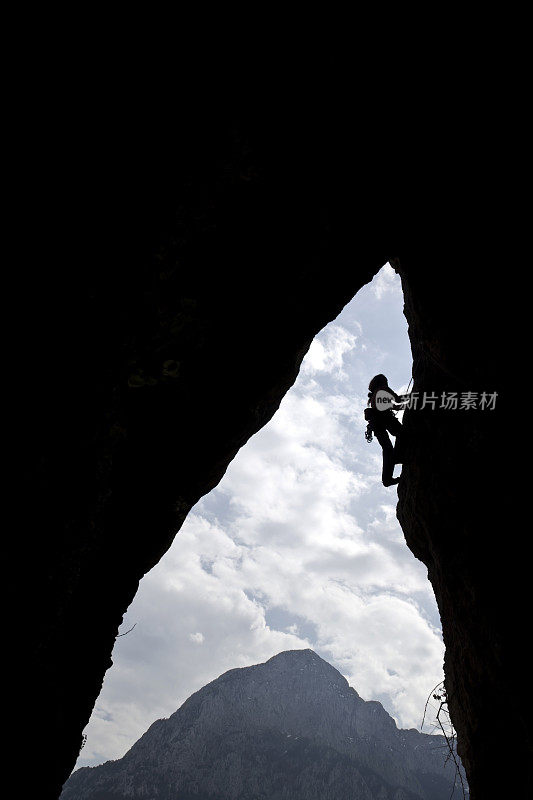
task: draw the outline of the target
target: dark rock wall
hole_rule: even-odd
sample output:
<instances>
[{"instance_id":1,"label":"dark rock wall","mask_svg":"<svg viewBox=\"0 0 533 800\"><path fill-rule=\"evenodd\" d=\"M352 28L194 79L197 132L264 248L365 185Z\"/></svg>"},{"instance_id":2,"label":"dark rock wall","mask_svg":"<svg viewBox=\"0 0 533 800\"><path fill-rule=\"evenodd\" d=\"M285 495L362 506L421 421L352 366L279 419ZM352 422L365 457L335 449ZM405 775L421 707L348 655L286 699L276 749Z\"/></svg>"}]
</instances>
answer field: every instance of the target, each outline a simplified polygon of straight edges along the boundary
<instances>
[{"instance_id":1,"label":"dark rock wall","mask_svg":"<svg viewBox=\"0 0 533 800\"><path fill-rule=\"evenodd\" d=\"M37 618L29 645L32 674L29 706L47 728L37 755L39 774L48 776L55 798L75 761L84 729L100 689L123 613L135 595L140 578L163 556L192 505L219 481L231 459L250 436L269 420L298 373L299 365L313 337L387 260L387 247L375 241L370 212L360 200L343 210L346 192L336 190L337 176L328 152L319 157L310 108L301 120L297 109L275 116L271 102L238 118L231 107L189 111L185 125L174 105L167 109L161 97L114 109L110 102L105 129L77 139L60 154L77 174L59 173L61 199L46 197L47 204L56 203L38 240L34 281L21 276L25 323L20 332L22 353L32 354L19 362L21 426L19 430L23 475L21 558L32 552L27 577ZM85 94L84 125L102 121L102 109ZM362 220L356 254L345 247L353 235L353 212Z\"/></svg>"},{"instance_id":2,"label":"dark rock wall","mask_svg":"<svg viewBox=\"0 0 533 800\"><path fill-rule=\"evenodd\" d=\"M121 619L142 577L164 554L191 506L217 483L241 445L270 418L293 381L312 338L390 257L401 261L415 362L416 388L457 384L490 391L501 372L495 357L494 305L499 302L498 286L489 269L504 269L493 251L498 186L485 169L489 151L478 108L445 93L418 91L407 101L404 83L391 72L377 93L358 65L331 59L312 48L298 59L252 50L229 61L190 65L174 62L164 80L150 83L144 71L105 70L89 59L80 70L36 75L27 150L34 190L26 197L31 224L24 227L28 267L18 271L16 345L20 352L12 381L18 391L18 446L21 456L18 546L36 618L29 641L32 670L28 704L47 730L35 754L40 796L56 797L76 759L83 730L101 686ZM400 495L399 515L411 548L428 566L443 616L452 707L473 792L479 784L506 708L523 747L527 738L510 680L520 654L507 623L510 604L496 590L501 553L497 536L507 539L494 454L506 425L500 412L460 423L426 415L407 418L414 444ZM477 560L490 551L489 573L480 569Z\"/></svg>"},{"instance_id":3,"label":"dark rock wall","mask_svg":"<svg viewBox=\"0 0 533 800\"><path fill-rule=\"evenodd\" d=\"M405 307L414 359L414 392L433 392L440 399L441 392L498 392L495 410L447 410L430 408L406 411L404 419L408 454L398 492L399 498L397 513L411 551L426 564L440 610L446 648L445 673L451 715L459 735L459 751L465 765L473 798L526 795L531 784L531 737L524 700L529 668L524 653L524 633L527 628L528 562L520 529L515 522L521 479L519 463L511 446L517 412L513 370L513 355L506 314L506 295L495 275L509 256L495 249L483 259L487 273L474 269L475 255L465 244L464 251L441 258L437 253L425 270L423 258L403 260L397 267L404 286ZM513 731L511 740L506 741L502 731Z\"/></svg>"}]
</instances>

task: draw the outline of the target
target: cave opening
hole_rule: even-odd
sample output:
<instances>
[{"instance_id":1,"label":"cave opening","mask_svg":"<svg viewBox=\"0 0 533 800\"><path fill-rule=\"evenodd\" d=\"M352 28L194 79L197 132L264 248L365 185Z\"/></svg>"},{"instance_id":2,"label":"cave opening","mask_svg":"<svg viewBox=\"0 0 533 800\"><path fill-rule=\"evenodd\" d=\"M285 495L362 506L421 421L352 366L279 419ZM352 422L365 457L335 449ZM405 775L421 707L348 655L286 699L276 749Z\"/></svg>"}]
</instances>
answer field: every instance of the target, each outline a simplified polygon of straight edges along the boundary
<instances>
[{"instance_id":1,"label":"cave opening","mask_svg":"<svg viewBox=\"0 0 533 800\"><path fill-rule=\"evenodd\" d=\"M408 549L396 517L397 489L381 485L381 450L378 443L366 444L364 412L369 378L381 371L398 394L406 390L411 377L412 361L400 279L387 263L376 275L314 339L295 382L271 421L247 442L232 461L222 481L192 509L171 548L157 566L145 576L123 622L113 655L113 661L85 732L88 736L75 768L122 757L154 720L171 715L192 693L227 670L263 661L283 650L311 648L341 671L363 698L379 700L402 728L418 727L429 690L442 679L443 646L439 615L425 566Z\"/></svg>"}]
</instances>

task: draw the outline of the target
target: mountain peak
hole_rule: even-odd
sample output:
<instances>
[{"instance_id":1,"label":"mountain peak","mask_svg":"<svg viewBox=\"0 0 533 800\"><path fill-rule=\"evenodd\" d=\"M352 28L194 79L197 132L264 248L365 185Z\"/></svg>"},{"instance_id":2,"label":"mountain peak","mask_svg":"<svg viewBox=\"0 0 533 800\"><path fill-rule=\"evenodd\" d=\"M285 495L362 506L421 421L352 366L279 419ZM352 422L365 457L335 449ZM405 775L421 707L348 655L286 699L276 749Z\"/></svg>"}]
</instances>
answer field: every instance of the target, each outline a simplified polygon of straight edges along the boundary
<instances>
[{"instance_id":1,"label":"mountain peak","mask_svg":"<svg viewBox=\"0 0 533 800\"><path fill-rule=\"evenodd\" d=\"M316 652L309 648L297 649L283 651L273 656L264 663L267 664L277 661L284 661L288 663L292 662L299 663L316 663L321 662L325 665L331 668L331 665L319 656Z\"/></svg>"},{"instance_id":2,"label":"mountain peak","mask_svg":"<svg viewBox=\"0 0 533 800\"><path fill-rule=\"evenodd\" d=\"M303 692L307 691L312 693L323 692L334 686L340 691L349 692L359 699L356 691L350 688L346 679L338 670L322 658L313 649L304 649L283 651L273 656L265 662L250 666L229 670L196 694L200 694L208 689L215 689L220 685L243 685L249 683L255 684L259 682L269 686L272 682L278 685L280 691Z\"/></svg>"},{"instance_id":3,"label":"mountain peak","mask_svg":"<svg viewBox=\"0 0 533 800\"><path fill-rule=\"evenodd\" d=\"M266 672L278 671L298 673L303 670L310 670L318 676L326 677L336 682L340 682L348 687L347 681L338 670L322 658L312 649L308 648L304 649L282 651L260 665Z\"/></svg>"}]
</instances>

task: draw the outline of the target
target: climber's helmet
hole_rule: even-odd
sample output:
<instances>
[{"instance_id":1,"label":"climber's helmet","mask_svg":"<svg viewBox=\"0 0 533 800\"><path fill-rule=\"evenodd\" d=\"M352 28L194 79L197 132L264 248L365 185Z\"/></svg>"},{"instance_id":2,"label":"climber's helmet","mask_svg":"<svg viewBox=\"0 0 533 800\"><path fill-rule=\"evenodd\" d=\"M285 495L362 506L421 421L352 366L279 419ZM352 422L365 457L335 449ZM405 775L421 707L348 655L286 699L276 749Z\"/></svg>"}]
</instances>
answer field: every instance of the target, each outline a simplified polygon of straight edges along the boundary
<instances>
[{"instance_id":1,"label":"climber's helmet","mask_svg":"<svg viewBox=\"0 0 533 800\"><path fill-rule=\"evenodd\" d=\"M388 386L388 381L385 375L379 374L372 378L369 384L369 396L379 389L383 389Z\"/></svg>"}]
</instances>

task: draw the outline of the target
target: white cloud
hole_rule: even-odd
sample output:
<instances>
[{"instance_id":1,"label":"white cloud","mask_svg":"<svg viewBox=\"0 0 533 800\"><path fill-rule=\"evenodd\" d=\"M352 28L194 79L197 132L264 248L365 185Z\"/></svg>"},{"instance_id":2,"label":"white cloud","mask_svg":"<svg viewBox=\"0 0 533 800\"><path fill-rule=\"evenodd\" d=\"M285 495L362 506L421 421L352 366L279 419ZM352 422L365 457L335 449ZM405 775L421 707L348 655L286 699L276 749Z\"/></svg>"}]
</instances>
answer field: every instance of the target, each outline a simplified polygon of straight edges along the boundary
<instances>
[{"instance_id":1,"label":"white cloud","mask_svg":"<svg viewBox=\"0 0 533 800\"><path fill-rule=\"evenodd\" d=\"M302 365L302 374L307 375L313 375L317 373L333 373L338 379L346 379L346 375L343 371L343 356L355 347L357 336L343 327L332 322L322 333L321 337L316 337L313 341Z\"/></svg>"},{"instance_id":2,"label":"white cloud","mask_svg":"<svg viewBox=\"0 0 533 800\"><path fill-rule=\"evenodd\" d=\"M87 731L88 739L80 764L120 757L156 718L170 715L190 694L228 669L259 662L285 649L312 647L341 670L365 699L380 699L402 727L418 726L428 692L442 677L443 648L436 606L425 568L408 550L395 516L396 492L380 485L381 456L378 444L368 445L363 438L367 377L382 370L394 377L410 373L410 360L398 278L389 266L317 337L303 363L301 374L270 423L248 442L229 467L221 484L194 508L165 558L145 578L123 624L138 624L128 636L117 639L112 666ZM388 324L384 334L378 323L381 314Z\"/></svg>"},{"instance_id":3,"label":"white cloud","mask_svg":"<svg viewBox=\"0 0 533 800\"><path fill-rule=\"evenodd\" d=\"M377 299L381 300L384 294L389 292L401 296L403 302L403 295L399 278L393 269L389 264L386 264L377 275L372 283L373 290Z\"/></svg>"}]
</instances>

